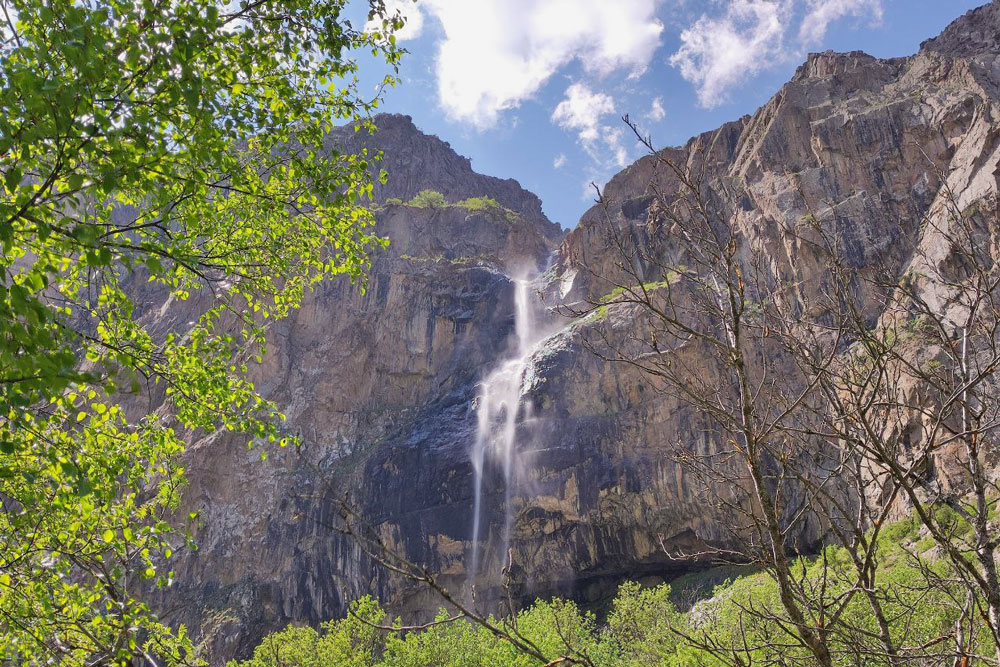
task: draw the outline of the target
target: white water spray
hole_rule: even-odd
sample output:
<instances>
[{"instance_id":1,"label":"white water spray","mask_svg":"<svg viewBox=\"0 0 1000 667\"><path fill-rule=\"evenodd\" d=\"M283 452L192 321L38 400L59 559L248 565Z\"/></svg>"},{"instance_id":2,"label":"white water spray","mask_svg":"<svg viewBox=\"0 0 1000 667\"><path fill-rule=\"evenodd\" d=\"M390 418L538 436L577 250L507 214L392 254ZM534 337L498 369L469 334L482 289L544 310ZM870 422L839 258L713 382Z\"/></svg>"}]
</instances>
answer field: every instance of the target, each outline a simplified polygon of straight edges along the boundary
<instances>
[{"instance_id":1,"label":"white water spray","mask_svg":"<svg viewBox=\"0 0 1000 667\"><path fill-rule=\"evenodd\" d=\"M484 469L488 461L494 461L502 466L504 481L504 524L500 554L505 554L509 547L513 522L512 501L518 467L518 426L530 417L530 405L521 402L522 388L525 372L529 368L532 354L545 335L536 324L529 279L514 279L515 332L517 337L517 347L515 356L501 363L481 384L477 408L477 434L471 453L474 476L474 510L470 575L472 580L479 574L482 498Z\"/></svg>"}]
</instances>

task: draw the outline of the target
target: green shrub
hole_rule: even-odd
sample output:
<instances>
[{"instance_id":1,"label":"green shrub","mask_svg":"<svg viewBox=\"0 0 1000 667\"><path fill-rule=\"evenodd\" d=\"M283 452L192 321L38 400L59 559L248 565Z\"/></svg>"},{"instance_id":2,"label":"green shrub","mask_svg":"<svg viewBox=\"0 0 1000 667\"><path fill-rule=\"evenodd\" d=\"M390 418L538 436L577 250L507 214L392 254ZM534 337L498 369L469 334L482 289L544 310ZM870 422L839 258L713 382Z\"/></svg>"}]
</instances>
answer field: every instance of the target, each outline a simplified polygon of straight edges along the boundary
<instances>
[{"instance_id":1,"label":"green shrub","mask_svg":"<svg viewBox=\"0 0 1000 667\"><path fill-rule=\"evenodd\" d=\"M448 203L443 194L433 190L425 189L420 192L410 200L409 205L422 208L443 208L447 207Z\"/></svg>"},{"instance_id":2,"label":"green shrub","mask_svg":"<svg viewBox=\"0 0 1000 667\"><path fill-rule=\"evenodd\" d=\"M627 286L618 286L600 299L600 303L605 304L610 304L624 302L631 300L644 298L644 293L655 291L669 286L677 281L680 275L672 271L668 273L666 280L647 282L641 285Z\"/></svg>"},{"instance_id":3,"label":"green shrub","mask_svg":"<svg viewBox=\"0 0 1000 667\"><path fill-rule=\"evenodd\" d=\"M915 519L907 518L907 519L885 525L879 533L880 542L886 547L894 545L901 545L915 540L918 536L918 523Z\"/></svg>"},{"instance_id":4,"label":"green shrub","mask_svg":"<svg viewBox=\"0 0 1000 667\"><path fill-rule=\"evenodd\" d=\"M456 203L456 205L467 209L471 211L477 211L498 210L504 208L501 204L491 197L484 196L478 197L471 197Z\"/></svg>"},{"instance_id":5,"label":"green shrub","mask_svg":"<svg viewBox=\"0 0 1000 667\"><path fill-rule=\"evenodd\" d=\"M385 199L384 204L387 205L401 205L404 203L401 198L393 197Z\"/></svg>"},{"instance_id":6,"label":"green shrub","mask_svg":"<svg viewBox=\"0 0 1000 667\"><path fill-rule=\"evenodd\" d=\"M636 582L627 582L620 587L607 621L606 639L613 641L620 657L618 664L624 667L641 667L658 664L658 658L676 653L679 643L679 637L672 629L686 629L688 625L684 616L674 606L671 600L671 586L665 585L643 590Z\"/></svg>"},{"instance_id":7,"label":"green shrub","mask_svg":"<svg viewBox=\"0 0 1000 667\"><path fill-rule=\"evenodd\" d=\"M385 613L373 598L366 596L351 604L351 614L345 618L321 624L319 632L309 627L289 627L282 631L267 636L255 650L251 658L242 662L231 661L227 667L341 667L373 667L379 663L385 644L383 632L374 626L384 622Z\"/></svg>"},{"instance_id":8,"label":"green shrub","mask_svg":"<svg viewBox=\"0 0 1000 667\"><path fill-rule=\"evenodd\" d=\"M501 215L509 224L515 224L521 220L521 216L512 210L504 206L491 197L485 196L473 197L457 202L456 206L462 207L472 212L485 212Z\"/></svg>"}]
</instances>

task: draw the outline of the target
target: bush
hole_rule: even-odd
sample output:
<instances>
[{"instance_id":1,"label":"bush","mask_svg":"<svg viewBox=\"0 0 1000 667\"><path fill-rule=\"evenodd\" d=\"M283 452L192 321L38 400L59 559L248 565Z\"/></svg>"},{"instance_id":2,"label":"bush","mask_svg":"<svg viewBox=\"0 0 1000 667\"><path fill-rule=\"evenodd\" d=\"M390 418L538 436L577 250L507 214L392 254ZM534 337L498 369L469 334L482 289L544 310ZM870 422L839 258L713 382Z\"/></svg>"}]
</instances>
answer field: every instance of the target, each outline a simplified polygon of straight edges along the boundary
<instances>
[{"instance_id":1,"label":"bush","mask_svg":"<svg viewBox=\"0 0 1000 667\"><path fill-rule=\"evenodd\" d=\"M471 197L456 203L456 205L467 209L473 211L502 210L503 206L493 198L485 196L479 197Z\"/></svg>"},{"instance_id":2,"label":"bush","mask_svg":"<svg viewBox=\"0 0 1000 667\"><path fill-rule=\"evenodd\" d=\"M323 623L319 632L311 628L290 626L286 629L267 636L255 650L251 659L238 663L233 661L226 667L355 667L370 667L377 665L385 644L383 632L374 626L384 622L384 612L371 596L366 596L351 604L352 614L343 619Z\"/></svg>"},{"instance_id":3,"label":"bush","mask_svg":"<svg viewBox=\"0 0 1000 667\"><path fill-rule=\"evenodd\" d=\"M669 629L686 627L684 616L676 610L671 600L671 589L669 584L643 590L637 582L627 582L620 587L607 621L606 638L613 641L620 656L619 665L637 667L657 664L658 658L676 653L680 637Z\"/></svg>"},{"instance_id":4,"label":"bush","mask_svg":"<svg viewBox=\"0 0 1000 667\"><path fill-rule=\"evenodd\" d=\"M456 205L472 212L489 212L503 216L508 223L513 224L521 220L520 215L488 196L482 196L478 197L473 197L457 202Z\"/></svg>"},{"instance_id":5,"label":"bush","mask_svg":"<svg viewBox=\"0 0 1000 667\"><path fill-rule=\"evenodd\" d=\"M425 189L420 192L410 200L409 205L422 208L443 208L447 207L448 203L443 194L433 190Z\"/></svg>"}]
</instances>

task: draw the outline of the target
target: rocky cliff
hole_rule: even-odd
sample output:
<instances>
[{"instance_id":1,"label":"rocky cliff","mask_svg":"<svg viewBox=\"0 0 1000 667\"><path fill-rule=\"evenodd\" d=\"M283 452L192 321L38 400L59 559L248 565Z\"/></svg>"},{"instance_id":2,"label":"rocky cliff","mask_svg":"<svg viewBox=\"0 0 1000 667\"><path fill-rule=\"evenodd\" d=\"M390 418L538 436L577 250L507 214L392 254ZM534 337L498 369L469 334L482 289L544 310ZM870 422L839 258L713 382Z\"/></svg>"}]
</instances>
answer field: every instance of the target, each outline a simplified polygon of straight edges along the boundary
<instances>
[{"instance_id":1,"label":"rocky cliff","mask_svg":"<svg viewBox=\"0 0 1000 667\"><path fill-rule=\"evenodd\" d=\"M389 204L377 209L378 230L393 242L376 261L364 296L342 283L323 286L278 330L273 349L257 373L260 387L287 409L289 426L302 435L302 451L272 452L266 463L238 442L210 438L191 444L186 506L200 511L199 550L181 558L170 599L175 615L209 638L216 660L244 653L261 634L291 621L314 622L341 614L350 598L376 593L395 612L425 616L439 605L433 596L377 567L352 540L336 532L338 502L346 495L389 546L439 572L448 586L460 591L476 553L481 600L497 595L501 567L514 564L517 596L557 592L595 600L622 577L670 577L680 567L664 555L662 545L685 548L724 539L719 523L699 502L693 482L674 460L670 443L708 439L698 414L650 390L635 373L592 356L582 343L594 320L565 321L534 304L547 332L527 352L515 428L522 464L512 474L489 462L482 469L479 545L471 544L477 477L469 455L477 439L478 384L517 350L514 276L545 270L535 283L549 307L600 298L608 286L597 277L618 271L607 224L650 246L670 241L649 231L651 193L677 190L676 178L645 157L615 176L605 189L607 205L590 210L566 237L542 217L538 200L514 183L476 175L445 143L419 133L405 117L378 117L379 138L392 179L379 196L407 198L424 187L442 191L450 202L487 194L505 207L476 211L454 205L436 210ZM1000 152L1000 5L993 3L964 16L911 57L881 60L860 53L811 55L788 84L757 112L664 152L720 200L741 193L730 205L741 233L767 249L774 274L807 290L822 290L824 266L783 229L814 213L835 220L852 263L881 265L902 274L915 260L912 249L933 244L920 223L949 190L962 205L995 191ZM620 327L629 327L628 312L610 312Z\"/></svg>"}]
</instances>

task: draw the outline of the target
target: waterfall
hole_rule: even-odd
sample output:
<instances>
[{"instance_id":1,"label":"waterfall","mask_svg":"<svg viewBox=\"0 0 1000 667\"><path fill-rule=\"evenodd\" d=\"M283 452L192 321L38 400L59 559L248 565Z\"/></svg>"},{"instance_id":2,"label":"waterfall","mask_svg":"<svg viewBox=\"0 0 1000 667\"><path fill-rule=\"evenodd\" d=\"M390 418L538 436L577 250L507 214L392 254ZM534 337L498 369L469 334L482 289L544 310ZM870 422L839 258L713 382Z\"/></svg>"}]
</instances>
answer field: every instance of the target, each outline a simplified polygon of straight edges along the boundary
<instances>
[{"instance_id":1,"label":"waterfall","mask_svg":"<svg viewBox=\"0 0 1000 667\"><path fill-rule=\"evenodd\" d=\"M532 354L544 336L536 321L529 278L514 279L515 332L517 339L517 348L514 356L504 361L488 375L481 385L477 401L477 434L470 454L474 471L474 497L471 565L469 569L470 581L479 574L483 472L488 462L494 462L502 467L504 482L504 524L500 554L505 554L509 548L513 519L511 504L518 471L518 425L530 417L529 406L521 402L522 384L525 372L529 367Z\"/></svg>"}]
</instances>

